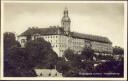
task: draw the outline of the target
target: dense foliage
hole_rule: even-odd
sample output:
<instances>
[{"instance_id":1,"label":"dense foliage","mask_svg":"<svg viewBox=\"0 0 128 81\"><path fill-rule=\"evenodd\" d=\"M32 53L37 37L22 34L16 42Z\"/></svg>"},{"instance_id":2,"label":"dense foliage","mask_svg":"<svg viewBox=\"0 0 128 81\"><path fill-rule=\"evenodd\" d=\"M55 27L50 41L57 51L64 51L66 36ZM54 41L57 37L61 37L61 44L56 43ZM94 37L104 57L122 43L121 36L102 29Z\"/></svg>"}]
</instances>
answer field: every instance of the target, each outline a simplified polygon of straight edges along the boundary
<instances>
[{"instance_id":1,"label":"dense foliage","mask_svg":"<svg viewBox=\"0 0 128 81\"><path fill-rule=\"evenodd\" d=\"M50 43L46 42L45 40L41 38L33 40L28 41L25 45L25 48L21 48L20 43L19 45L19 41L18 43L15 38L15 34L10 32L6 32L5 34L4 32L4 76L13 77L27 77L36 76L36 74L34 70L34 68L48 68L52 69L50 68L55 68L56 62L58 58L56 53L52 50Z\"/></svg>"},{"instance_id":2,"label":"dense foliage","mask_svg":"<svg viewBox=\"0 0 128 81\"><path fill-rule=\"evenodd\" d=\"M124 49L118 46L114 46L113 49L113 54L117 54L116 55L120 54L120 55L124 54Z\"/></svg>"},{"instance_id":3,"label":"dense foliage","mask_svg":"<svg viewBox=\"0 0 128 81\"><path fill-rule=\"evenodd\" d=\"M55 68L55 65L58 58L56 53L53 51L50 43L45 41L43 38L36 38L38 39L28 41L25 46L25 49L28 55L28 59L31 61L31 65L34 67L43 68L49 68L50 69Z\"/></svg>"},{"instance_id":4,"label":"dense foliage","mask_svg":"<svg viewBox=\"0 0 128 81\"><path fill-rule=\"evenodd\" d=\"M29 62L28 57L24 49L21 48L19 43L20 42L16 41L15 34L10 32L6 32L5 34L4 32L4 76L12 77L16 76L14 77L25 76L36 76L35 72L33 71L32 67L29 66Z\"/></svg>"},{"instance_id":5,"label":"dense foliage","mask_svg":"<svg viewBox=\"0 0 128 81\"><path fill-rule=\"evenodd\" d=\"M114 60L114 57L113 57L109 55L99 54L101 55L95 55L93 50L90 48L84 48L84 51L83 49L82 54L75 54L73 50L69 49L68 49L64 52L64 56L61 58L59 58L57 66L57 70L62 73L64 77L123 77L123 71L124 73L123 69L124 67L123 62L123 57L121 61L117 60ZM96 64L97 64L97 66L93 66ZM95 57L96 59L93 58ZM101 61L104 60L103 62Z\"/></svg>"}]
</instances>

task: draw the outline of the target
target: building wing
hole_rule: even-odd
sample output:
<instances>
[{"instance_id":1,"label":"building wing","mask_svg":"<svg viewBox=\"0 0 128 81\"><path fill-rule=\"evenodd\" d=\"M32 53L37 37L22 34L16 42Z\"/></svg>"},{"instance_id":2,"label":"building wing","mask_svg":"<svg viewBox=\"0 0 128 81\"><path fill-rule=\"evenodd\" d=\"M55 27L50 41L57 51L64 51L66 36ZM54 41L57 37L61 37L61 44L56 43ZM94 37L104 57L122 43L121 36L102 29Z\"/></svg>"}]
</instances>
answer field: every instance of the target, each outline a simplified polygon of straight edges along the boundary
<instances>
[{"instance_id":1,"label":"building wing","mask_svg":"<svg viewBox=\"0 0 128 81\"><path fill-rule=\"evenodd\" d=\"M26 36L30 35L31 36L35 34L46 35L66 35L66 34L63 29L64 28L53 26L52 26L48 28L30 28L24 32L20 35L18 36ZM106 37L98 36L94 35L86 34L75 32L70 32L70 36L76 38L84 39L92 41L96 41L106 43L111 43L109 44L113 43Z\"/></svg>"},{"instance_id":2,"label":"building wing","mask_svg":"<svg viewBox=\"0 0 128 81\"><path fill-rule=\"evenodd\" d=\"M71 33L72 37L73 37L85 39L92 41L96 41L106 43L111 43L109 44L113 43L106 37L99 36L95 35L86 34L75 32L73 32Z\"/></svg>"}]
</instances>

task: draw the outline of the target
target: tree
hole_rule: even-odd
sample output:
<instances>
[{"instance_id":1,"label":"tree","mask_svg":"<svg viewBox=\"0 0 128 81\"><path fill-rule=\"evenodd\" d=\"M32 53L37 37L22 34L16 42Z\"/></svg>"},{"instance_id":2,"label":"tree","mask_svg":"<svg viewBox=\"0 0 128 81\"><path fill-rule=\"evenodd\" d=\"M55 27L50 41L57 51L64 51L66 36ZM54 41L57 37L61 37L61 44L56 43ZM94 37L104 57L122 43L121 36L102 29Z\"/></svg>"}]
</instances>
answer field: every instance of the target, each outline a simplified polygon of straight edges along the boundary
<instances>
[{"instance_id":1,"label":"tree","mask_svg":"<svg viewBox=\"0 0 128 81\"><path fill-rule=\"evenodd\" d=\"M5 32L4 35L4 56L8 56L9 52L9 49L13 47L20 47L21 46L19 42L17 40L16 42L15 34L11 32ZM4 58L5 60L7 59L5 58Z\"/></svg>"},{"instance_id":2,"label":"tree","mask_svg":"<svg viewBox=\"0 0 128 81\"><path fill-rule=\"evenodd\" d=\"M15 36L15 34L10 32L6 32L5 34L4 32L4 76L11 77L12 77L27 76L25 77L30 76L36 76L36 75L35 73L29 65L29 63L27 55L24 49L20 48L20 45L18 41L16 41Z\"/></svg>"},{"instance_id":3,"label":"tree","mask_svg":"<svg viewBox=\"0 0 128 81\"><path fill-rule=\"evenodd\" d=\"M73 50L69 49L67 49L66 51L65 49L64 56L60 61L59 59L57 66L58 64L59 69L59 73L60 72L64 75L62 76L69 77L84 77L84 75L80 75L80 73L87 72L91 72L93 68L93 62L91 62L93 58L93 54L94 54L93 50L89 49L87 49L83 50L82 54L75 54ZM57 69L58 71L58 68Z\"/></svg>"},{"instance_id":4,"label":"tree","mask_svg":"<svg viewBox=\"0 0 128 81\"><path fill-rule=\"evenodd\" d=\"M80 70L81 68L80 73L84 73L82 72L87 73L93 72L92 71L94 67L93 64L94 66L94 62L93 57L95 56L94 53L94 51L90 48L92 47L85 47L82 52L80 56L81 61L81 65ZM87 75L80 75L78 76L85 77L86 76L87 78Z\"/></svg>"},{"instance_id":5,"label":"tree","mask_svg":"<svg viewBox=\"0 0 128 81\"><path fill-rule=\"evenodd\" d=\"M50 43L46 41L42 38L36 38L38 39L28 41L25 45L25 49L28 55L29 59L31 63L32 68L33 67L44 68L51 68L49 69L54 68L55 68L56 62L58 57L56 53L53 51Z\"/></svg>"},{"instance_id":6,"label":"tree","mask_svg":"<svg viewBox=\"0 0 128 81\"><path fill-rule=\"evenodd\" d=\"M64 56L66 59L71 61L71 59L72 61L75 55L73 50L69 49L68 49L64 51Z\"/></svg>"},{"instance_id":7,"label":"tree","mask_svg":"<svg viewBox=\"0 0 128 81\"><path fill-rule=\"evenodd\" d=\"M79 73L82 72L83 68L82 69L81 55L77 54L75 54L73 50L69 49L67 49L66 51L65 49L64 56L65 57L60 58L57 63L57 70L62 73L64 77L76 77L80 76Z\"/></svg>"},{"instance_id":8,"label":"tree","mask_svg":"<svg viewBox=\"0 0 128 81\"><path fill-rule=\"evenodd\" d=\"M74 54L74 51L70 49L67 49L66 51L65 49L64 56L59 58L57 62L57 71L62 73L64 77L73 77L78 76L79 71L78 73L79 70L78 67L80 66L77 66L81 64L78 64L80 60L78 57L79 57L78 54Z\"/></svg>"},{"instance_id":9,"label":"tree","mask_svg":"<svg viewBox=\"0 0 128 81\"><path fill-rule=\"evenodd\" d=\"M92 48L87 48L85 47L82 52L81 57L82 55L83 60L93 60L94 54L94 50L90 49Z\"/></svg>"},{"instance_id":10,"label":"tree","mask_svg":"<svg viewBox=\"0 0 128 81\"><path fill-rule=\"evenodd\" d=\"M11 46L16 45L16 41L15 34L11 32L5 32L4 35L4 47L6 48L10 48Z\"/></svg>"},{"instance_id":11,"label":"tree","mask_svg":"<svg viewBox=\"0 0 128 81\"><path fill-rule=\"evenodd\" d=\"M29 63L27 53L26 55L25 50L18 47L13 47L15 48L11 48L10 51L9 55L8 56L8 63L7 61L8 65L5 65L6 71L5 69L6 73L5 71L6 75L6 76L10 76L17 77L21 76L22 77L27 77L36 76L35 72L32 67L29 66ZM10 66L11 68L12 69L9 68Z\"/></svg>"},{"instance_id":12,"label":"tree","mask_svg":"<svg viewBox=\"0 0 128 81\"><path fill-rule=\"evenodd\" d=\"M123 55L124 53L124 49L118 46L114 46L116 47L113 47L113 53L117 55Z\"/></svg>"},{"instance_id":13,"label":"tree","mask_svg":"<svg viewBox=\"0 0 128 81\"><path fill-rule=\"evenodd\" d=\"M61 73L64 73L65 69L64 67L66 64L65 58L61 57L58 57L57 61L56 66L57 71Z\"/></svg>"},{"instance_id":14,"label":"tree","mask_svg":"<svg viewBox=\"0 0 128 81\"><path fill-rule=\"evenodd\" d=\"M121 61L117 61L111 60L113 61L109 61L102 63L95 67L94 72L97 73L115 73L118 75L107 75L103 74L99 76L106 77L123 77L124 71L124 66L123 62L124 64L123 60ZM99 77L98 75L97 77ZM96 76L95 75L95 77L96 77Z\"/></svg>"}]
</instances>

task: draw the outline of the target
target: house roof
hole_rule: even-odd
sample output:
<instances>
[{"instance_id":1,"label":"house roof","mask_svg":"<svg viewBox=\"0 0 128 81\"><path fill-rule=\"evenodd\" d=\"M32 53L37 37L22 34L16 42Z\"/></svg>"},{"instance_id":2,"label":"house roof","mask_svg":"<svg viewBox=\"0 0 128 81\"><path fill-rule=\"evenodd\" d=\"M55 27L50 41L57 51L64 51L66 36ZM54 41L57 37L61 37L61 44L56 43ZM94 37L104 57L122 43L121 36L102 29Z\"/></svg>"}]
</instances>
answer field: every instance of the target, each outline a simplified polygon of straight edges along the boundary
<instances>
[{"instance_id":1,"label":"house roof","mask_svg":"<svg viewBox=\"0 0 128 81\"><path fill-rule=\"evenodd\" d=\"M25 36L37 34L44 35L68 35L64 32L63 28L58 26L59 27L53 26L48 27L50 28L30 28L28 29L24 32L19 35L20 36ZM70 36L74 37L75 38L79 38L93 41L97 41L107 43L113 43L106 37L98 36L94 35L86 34L75 32L70 32Z\"/></svg>"}]
</instances>

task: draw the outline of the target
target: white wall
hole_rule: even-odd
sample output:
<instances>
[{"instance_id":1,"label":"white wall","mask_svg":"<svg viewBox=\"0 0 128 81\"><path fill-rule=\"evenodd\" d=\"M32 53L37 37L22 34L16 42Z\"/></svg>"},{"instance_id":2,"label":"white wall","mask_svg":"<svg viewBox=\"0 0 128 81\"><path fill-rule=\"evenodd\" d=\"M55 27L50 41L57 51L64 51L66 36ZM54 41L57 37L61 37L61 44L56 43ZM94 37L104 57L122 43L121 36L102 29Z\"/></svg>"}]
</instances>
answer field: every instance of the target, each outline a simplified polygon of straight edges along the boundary
<instances>
[{"instance_id":1,"label":"white wall","mask_svg":"<svg viewBox=\"0 0 128 81\"><path fill-rule=\"evenodd\" d=\"M21 45L21 47L24 47L25 45L26 40L27 41L25 36L19 36L21 37L17 37L17 39ZM24 39L24 43L23 41Z\"/></svg>"},{"instance_id":2,"label":"white wall","mask_svg":"<svg viewBox=\"0 0 128 81\"><path fill-rule=\"evenodd\" d=\"M35 71L38 77L62 77L62 73L60 73L55 69L35 69Z\"/></svg>"}]
</instances>

